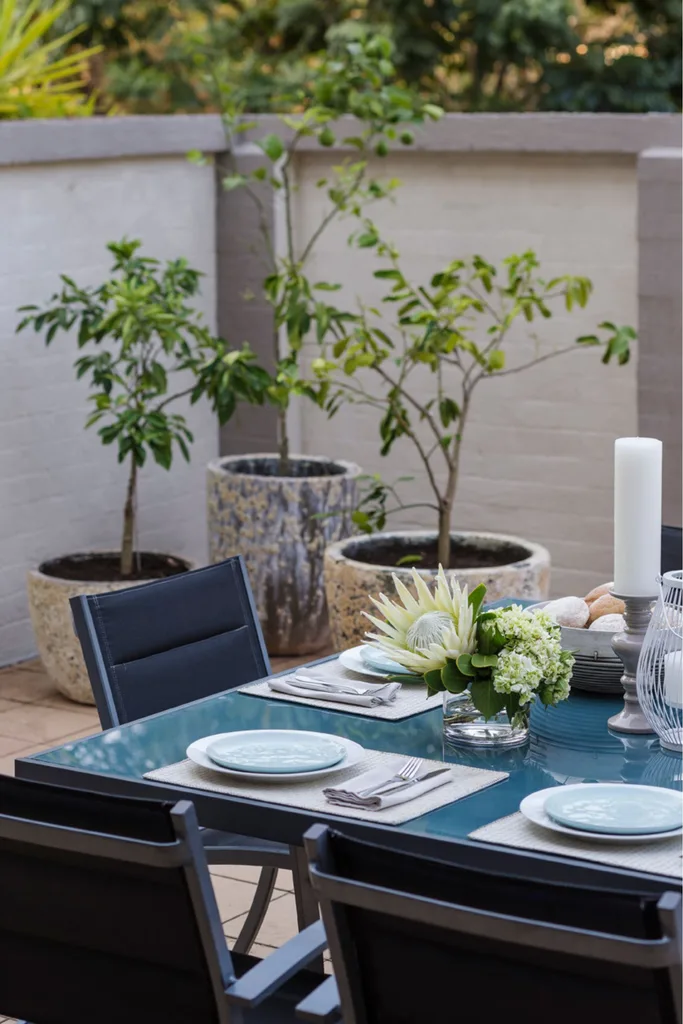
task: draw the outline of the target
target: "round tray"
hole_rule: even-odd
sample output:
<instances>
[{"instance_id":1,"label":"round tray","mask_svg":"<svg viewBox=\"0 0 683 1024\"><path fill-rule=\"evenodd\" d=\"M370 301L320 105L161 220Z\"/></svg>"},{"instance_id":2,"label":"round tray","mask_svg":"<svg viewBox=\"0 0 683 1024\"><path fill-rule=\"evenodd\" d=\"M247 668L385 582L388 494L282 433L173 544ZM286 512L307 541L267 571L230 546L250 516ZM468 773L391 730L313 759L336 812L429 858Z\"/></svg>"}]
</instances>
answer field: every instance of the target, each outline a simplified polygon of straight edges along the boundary
<instances>
[{"instance_id":1,"label":"round tray","mask_svg":"<svg viewBox=\"0 0 683 1024\"><path fill-rule=\"evenodd\" d=\"M608 631L593 630L561 626L562 648L572 651L576 657L571 682L572 687L584 691L622 695L623 691L621 680L625 667L612 649L611 642L613 634ZM548 601L529 606L529 610L544 608Z\"/></svg>"}]
</instances>

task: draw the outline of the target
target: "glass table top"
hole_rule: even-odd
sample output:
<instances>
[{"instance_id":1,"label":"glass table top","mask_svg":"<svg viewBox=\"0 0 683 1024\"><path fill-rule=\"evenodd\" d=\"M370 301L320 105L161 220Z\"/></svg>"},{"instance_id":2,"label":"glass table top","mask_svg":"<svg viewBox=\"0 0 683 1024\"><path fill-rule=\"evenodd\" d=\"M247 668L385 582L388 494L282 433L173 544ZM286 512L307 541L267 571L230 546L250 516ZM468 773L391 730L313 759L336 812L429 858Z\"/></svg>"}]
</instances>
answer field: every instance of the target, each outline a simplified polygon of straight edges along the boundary
<instances>
[{"instance_id":1,"label":"glass table top","mask_svg":"<svg viewBox=\"0 0 683 1024\"><path fill-rule=\"evenodd\" d=\"M608 732L607 719L622 707L621 698L574 692L566 702L548 710L539 704L532 709L529 745L508 751L460 750L443 746L441 709L437 709L398 721L386 721L316 707L290 704L231 691L35 755L31 760L129 780L140 780L146 772L183 759L189 743L209 734L247 729L272 728L312 730L353 739L368 748L445 760L509 773L508 779L480 792L397 827L403 831L449 839L462 839L477 827L518 810L521 799L532 792L555 785L592 781L629 782L680 789L683 773L681 758L661 750L655 735L629 736Z\"/></svg>"}]
</instances>

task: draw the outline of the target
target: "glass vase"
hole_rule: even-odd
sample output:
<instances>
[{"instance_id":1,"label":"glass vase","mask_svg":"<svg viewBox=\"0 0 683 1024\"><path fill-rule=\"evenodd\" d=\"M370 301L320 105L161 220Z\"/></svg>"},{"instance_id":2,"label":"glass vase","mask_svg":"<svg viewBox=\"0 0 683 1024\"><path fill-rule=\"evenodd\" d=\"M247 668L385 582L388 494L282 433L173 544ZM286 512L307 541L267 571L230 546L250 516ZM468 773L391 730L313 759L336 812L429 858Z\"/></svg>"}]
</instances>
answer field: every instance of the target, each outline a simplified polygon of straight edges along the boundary
<instances>
[{"instance_id":1,"label":"glass vase","mask_svg":"<svg viewBox=\"0 0 683 1024\"><path fill-rule=\"evenodd\" d=\"M456 746L501 749L520 746L527 742L529 734L528 713L522 723L513 727L505 711L500 712L488 720L476 708L467 693L455 695L444 691L443 700L443 724L444 740L451 745Z\"/></svg>"}]
</instances>

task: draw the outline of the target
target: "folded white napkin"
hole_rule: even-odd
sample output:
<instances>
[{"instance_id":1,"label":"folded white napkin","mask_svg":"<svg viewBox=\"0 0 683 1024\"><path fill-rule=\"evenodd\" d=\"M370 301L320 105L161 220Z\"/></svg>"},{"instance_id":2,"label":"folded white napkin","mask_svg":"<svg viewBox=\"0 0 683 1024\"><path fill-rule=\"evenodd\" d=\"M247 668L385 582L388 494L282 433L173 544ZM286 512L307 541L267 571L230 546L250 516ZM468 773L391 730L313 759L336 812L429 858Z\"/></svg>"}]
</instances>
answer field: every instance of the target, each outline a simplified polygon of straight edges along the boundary
<instances>
[{"instance_id":1,"label":"folded white napkin","mask_svg":"<svg viewBox=\"0 0 683 1024\"><path fill-rule=\"evenodd\" d=\"M274 691L314 700L331 701L365 707L372 707L392 702L401 688L401 683L392 683L376 685L363 682L347 684L359 686L369 691L363 694L340 693L333 690L316 690L298 686L293 677L284 677L269 680L269 688Z\"/></svg>"},{"instance_id":2,"label":"folded white napkin","mask_svg":"<svg viewBox=\"0 0 683 1024\"><path fill-rule=\"evenodd\" d=\"M423 781L414 781L400 788L377 795L362 796L358 794L368 789L386 783L395 776L405 760L400 758L392 767L375 768L336 787L328 787L322 791L329 802L343 806L372 809L380 809L390 807L419 797L453 780L450 769ZM438 770L438 766L428 761L420 770L418 776L426 775Z\"/></svg>"}]
</instances>

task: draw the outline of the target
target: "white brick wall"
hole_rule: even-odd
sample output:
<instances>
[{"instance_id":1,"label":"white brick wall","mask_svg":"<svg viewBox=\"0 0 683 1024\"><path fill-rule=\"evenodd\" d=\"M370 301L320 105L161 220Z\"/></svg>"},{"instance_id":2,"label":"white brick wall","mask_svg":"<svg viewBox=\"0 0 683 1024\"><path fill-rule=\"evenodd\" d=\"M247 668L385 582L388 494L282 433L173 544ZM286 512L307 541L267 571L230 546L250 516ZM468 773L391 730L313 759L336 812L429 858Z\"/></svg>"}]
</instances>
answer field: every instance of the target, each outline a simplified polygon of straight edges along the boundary
<instances>
[{"instance_id":1,"label":"white brick wall","mask_svg":"<svg viewBox=\"0 0 683 1024\"><path fill-rule=\"evenodd\" d=\"M60 335L47 350L42 340L29 331L15 337L18 305L46 300L57 288L59 273L67 273L80 282L95 284L104 278L110 261L104 243L125 236L142 238L146 253L161 258L185 257L205 273L200 306L213 327L215 302L215 232L213 170L190 165L183 156L0 168L0 447L0 665L32 655L35 648L25 600L25 571L44 559L76 551L119 546L126 472L117 464L114 448L103 448L95 431L82 429L87 409L87 385L74 380L72 365L76 352L75 342ZM204 463L217 454L218 436L214 419L206 405L195 406L188 415L195 437L190 467L177 460L169 474L153 464L142 473L139 491L140 543L144 547L206 560Z\"/></svg>"},{"instance_id":2,"label":"white brick wall","mask_svg":"<svg viewBox=\"0 0 683 1024\"><path fill-rule=\"evenodd\" d=\"M406 153L393 157L384 171L403 180L394 204L379 204L372 213L386 235L398 244L406 271L413 280L423 280L450 259L477 252L494 261L531 246L540 255L546 276L569 272L591 276L596 290L586 310L558 316L538 329L556 344L567 343L605 319L637 325L636 159L618 156ZM553 561L553 592L581 594L612 575L612 451L614 438L637 432L635 360L627 368L603 367L596 351L588 349L523 373L484 383L477 394L468 431L453 525L517 533L549 546ZM387 460L379 458L375 412L351 407L328 423L312 405L299 406L304 452L347 457L390 480L409 473L417 478L404 491L405 501L425 500L425 482L409 442L400 442ZM382 294L371 276L373 257L345 248L350 222L341 222L322 238L312 270L320 279L344 282L346 299L359 295L368 303ZM308 154L299 161L297 231L306 236L320 219L321 204L314 182L326 173L326 157ZM396 526L429 524L430 511L421 510L393 518ZM511 346L520 362L531 355L530 343L518 337Z\"/></svg>"}]
</instances>

